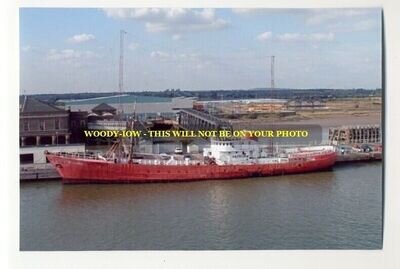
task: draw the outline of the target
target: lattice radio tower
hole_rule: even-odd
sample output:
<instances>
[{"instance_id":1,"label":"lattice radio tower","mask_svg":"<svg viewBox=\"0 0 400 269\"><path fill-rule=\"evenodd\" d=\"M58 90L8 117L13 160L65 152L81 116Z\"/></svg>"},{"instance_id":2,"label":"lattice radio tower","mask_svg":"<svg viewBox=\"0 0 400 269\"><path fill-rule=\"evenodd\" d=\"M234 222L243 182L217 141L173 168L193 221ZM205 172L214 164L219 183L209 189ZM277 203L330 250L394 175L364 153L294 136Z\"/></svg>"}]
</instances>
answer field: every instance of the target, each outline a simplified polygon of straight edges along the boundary
<instances>
[{"instance_id":1,"label":"lattice radio tower","mask_svg":"<svg viewBox=\"0 0 400 269\"><path fill-rule=\"evenodd\" d=\"M120 50L119 69L119 110L122 115L123 113L123 106L121 102L121 96L124 92L123 85L124 79L123 81L124 69L124 35L128 33L127 32L123 30L120 30Z\"/></svg>"},{"instance_id":2,"label":"lattice radio tower","mask_svg":"<svg viewBox=\"0 0 400 269\"><path fill-rule=\"evenodd\" d=\"M274 76L275 60L275 56L273 55L268 57L270 58L270 85L271 89L275 89L275 81Z\"/></svg>"}]
</instances>

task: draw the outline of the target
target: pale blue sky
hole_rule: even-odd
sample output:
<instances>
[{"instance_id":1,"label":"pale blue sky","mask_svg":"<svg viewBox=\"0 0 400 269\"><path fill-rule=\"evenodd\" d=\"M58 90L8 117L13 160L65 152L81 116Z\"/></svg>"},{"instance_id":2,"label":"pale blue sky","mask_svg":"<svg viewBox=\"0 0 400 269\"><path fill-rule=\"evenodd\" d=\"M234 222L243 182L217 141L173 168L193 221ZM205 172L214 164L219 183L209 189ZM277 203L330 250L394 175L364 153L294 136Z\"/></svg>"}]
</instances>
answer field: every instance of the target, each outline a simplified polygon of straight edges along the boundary
<instances>
[{"instance_id":1,"label":"pale blue sky","mask_svg":"<svg viewBox=\"0 0 400 269\"><path fill-rule=\"evenodd\" d=\"M275 85L279 88L381 88L381 9L165 9L77 9L25 8L20 10L20 47L21 92L29 94L38 93L92 92L118 91L119 30L123 29L128 32L125 38L125 91L158 90L176 88L192 90L243 89L270 86L270 64L268 55L275 55Z\"/></svg>"}]
</instances>

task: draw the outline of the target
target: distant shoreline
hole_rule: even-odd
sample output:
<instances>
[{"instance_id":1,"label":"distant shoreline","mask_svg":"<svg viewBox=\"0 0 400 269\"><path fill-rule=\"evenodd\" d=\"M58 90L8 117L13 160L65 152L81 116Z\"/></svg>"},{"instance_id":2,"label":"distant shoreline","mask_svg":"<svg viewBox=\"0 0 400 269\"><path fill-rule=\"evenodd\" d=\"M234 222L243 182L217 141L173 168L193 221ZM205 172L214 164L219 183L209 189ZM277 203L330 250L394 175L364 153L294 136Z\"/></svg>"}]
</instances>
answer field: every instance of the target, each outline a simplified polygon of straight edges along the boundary
<instances>
[{"instance_id":1,"label":"distant shoreline","mask_svg":"<svg viewBox=\"0 0 400 269\"><path fill-rule=\"evenodd\" d=\"M214 90L192 90L170 89L155 91L145 91L141 90L135 91L126 91L122 94L129 95L155 97L166 97L170 98L175 97L184 97L195 98L199 101L235 100L248 99L261 99L265 98L276 99L319 99L330 100L338 98L358 98L379 97L383 94L381 89L294 89L280 89L258 88L254 88L250 89L236 89ZM103 97L109 97L121 94L115 91L113 92L91 92L39 93L30 94L43 101L55 102L61 100L82 100Z\"/></svg>"}]
</instances>

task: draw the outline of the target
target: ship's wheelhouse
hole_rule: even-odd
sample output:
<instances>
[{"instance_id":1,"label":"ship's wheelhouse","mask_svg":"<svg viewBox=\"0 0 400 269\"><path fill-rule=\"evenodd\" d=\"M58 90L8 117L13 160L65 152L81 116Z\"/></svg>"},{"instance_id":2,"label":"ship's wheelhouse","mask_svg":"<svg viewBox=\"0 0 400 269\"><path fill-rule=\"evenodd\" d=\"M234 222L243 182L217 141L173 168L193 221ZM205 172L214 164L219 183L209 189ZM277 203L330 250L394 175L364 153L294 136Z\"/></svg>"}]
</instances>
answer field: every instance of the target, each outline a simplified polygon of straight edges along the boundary
<instances>
[{"instance_id":1,"label":"ship's wheelhouse","mask_svg":"<svg viewBox=\"0 0 400 269\"><path fill-rule=\"evenodd\" d=\"M239 139L237 140L211 140L210 148L205 148L203 153L204 157L213 158L215 159L217 164L235 164L252 163L252 161L257 159L267 157L267 152L266 148L261 147L257 142L251 139Z\"/></svg>"}]
</instances>

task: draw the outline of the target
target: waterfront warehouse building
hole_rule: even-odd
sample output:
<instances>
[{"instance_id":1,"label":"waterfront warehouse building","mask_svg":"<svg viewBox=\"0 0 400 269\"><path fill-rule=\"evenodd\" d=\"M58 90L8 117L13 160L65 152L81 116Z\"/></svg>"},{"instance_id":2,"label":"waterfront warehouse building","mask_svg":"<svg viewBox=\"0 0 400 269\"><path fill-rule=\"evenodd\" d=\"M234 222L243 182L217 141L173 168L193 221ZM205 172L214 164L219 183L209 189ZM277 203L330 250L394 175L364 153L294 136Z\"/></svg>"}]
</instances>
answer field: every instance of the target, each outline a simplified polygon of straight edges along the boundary
<instances>
[{"instance_id":1,"label":"waterfront warehouse building","mask_svg":"<svg viewBox=\"0 0 400 269\"><path fill-rule=\"evenodd\" d=\"M69 112L49 104L43 102L31 96L20 96L20 147L36 145L35 146L50 144L54 145L57 144L69 144L70 136L71 134L69 130Z\"/></svg>"},{"instance_id":2,"label":"waterfront warehouse building","mask_svg":"<svg viewBox=\"0 0 400 269\"><path fill-rule=\"evenodd\" d=\"M46 163L47 161L44 155L45 150L52 152L62 151L65 152L73 152L84 151L85 149L84 145L80 144L71 144L70 141L71 134L70 127L70 112L59 108L41 101L31 96L20 96L20 102L19 106L20 112L19 128L20 132L20 164L42 163Z\"/></svg>"}]
</instances>

